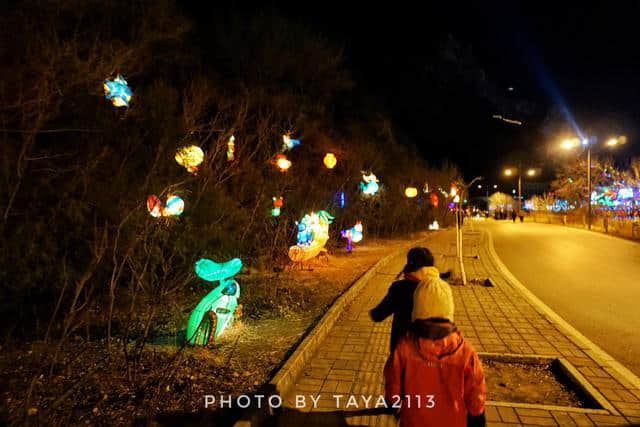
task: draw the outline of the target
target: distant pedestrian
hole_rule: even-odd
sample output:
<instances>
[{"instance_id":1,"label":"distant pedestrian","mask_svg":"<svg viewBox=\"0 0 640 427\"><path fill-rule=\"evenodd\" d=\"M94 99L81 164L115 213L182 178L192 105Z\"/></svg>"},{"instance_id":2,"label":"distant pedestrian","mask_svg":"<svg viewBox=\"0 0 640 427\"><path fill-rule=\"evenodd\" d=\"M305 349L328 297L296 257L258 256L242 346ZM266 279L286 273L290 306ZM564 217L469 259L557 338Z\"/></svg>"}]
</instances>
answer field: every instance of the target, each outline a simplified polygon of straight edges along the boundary
<instances>
[{"instance_id":1,"label":"distant pedestrian","mask_svg":"<svg viewBox=\"0 0 640 427\"><path fill-rule=\"evenodd\" d=\"M414 247L408 251L406 264L398 276L403 275L403 279L393 282L383 300L374 308L370 312L371 319L376 322L381 322L391 315L393 316L390 340L390 351L393 352L398 339L406 333L411 323L411 314L413 307L413 294L419 282L429 277L448 277L450 272L440 274L434 266L434 258L429 249L422 247Z\"/></svg>"},{"instance_id":2,"label":"distant pedestrian","mask_svg":"<svg viewBox=\"0 0 640 427\"><path fill-rule=\"evenodd\" d=\"M520 220L520 223L523 223L524 219L524 215L523 211L519 211L518 215Z\"/></svg>"},{"instance_id":3,"label":"distant pedestrian","mask_svg":"<svg viewBox=\"0 0 640 427\"><path fill-rule=\"evenodd\" d=\"M512 210L511 213L511 217L514 224L516 219L517 214L516 214L515 210Z\"/></svg>"},{"instance_id":4,"label":"distant pedestrian","mask_svg":"<svg viewBox=\"0 0 640 427\"><path fill-rule=\"evenodd\" d=\"M401 337L385 365L385 397L390 405L401 401L400 420L401 427L411 427L450 426L454 427L475 426L482 426L486 424L484 412L485 408L486 390L484 371L476 351L470 343L465 340L454 324L454 302L451 289L447 283L436 277L430 277L418 285L415 291L411 325L407 334Z\"/></svg>"}]
</instances>

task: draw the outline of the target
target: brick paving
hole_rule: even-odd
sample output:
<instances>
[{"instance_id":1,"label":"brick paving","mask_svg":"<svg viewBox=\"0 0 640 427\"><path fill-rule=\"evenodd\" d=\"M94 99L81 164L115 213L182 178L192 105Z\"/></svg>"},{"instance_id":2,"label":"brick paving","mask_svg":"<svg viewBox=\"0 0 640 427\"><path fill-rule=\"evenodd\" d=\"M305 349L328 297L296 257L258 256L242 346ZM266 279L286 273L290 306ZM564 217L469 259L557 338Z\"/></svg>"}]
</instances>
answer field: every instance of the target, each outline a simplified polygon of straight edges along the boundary
<instances>
[{"instance_id":1,"label":"brick paving","mask_svg":"<svg viewBox=\"0 0 640 427\"><path fill-rule=\"evenodd\" d=\"M526 297L503 277L489 255L486 239L483 234L467 228L464 236L465 256L465 268L468 279L490 277L495 286L489 287L475 285L452 286L455 302L455 320L466 339L470 340L478 352L561 357L570 362L584 378L610 402L612 410L582 410L574 408L546 408L534 405L512 404L501 402L488 402L486 412L488 426L544 425L563 426L621 425L640 422L640 391L625 381L620 382L611 375L611 368L591 351L568 337L532 305ZM396 426L395 418L375 409L375 401L384 391L383 367L388 355L388 347L391 319L376 324L369 319L368 311L382 299L395 275L402 268L405 259L403 254L396 257L373 277L351 305L344 312L316 353L307 364L290 392L285 395L283 411L270 423L280 426ZM455 236L451 230L436 234L427 244L437 257L436 264L443 271L455 266ZM370 402L363 401L360 395L373 396Z\"/></svg>"}]
</instances>

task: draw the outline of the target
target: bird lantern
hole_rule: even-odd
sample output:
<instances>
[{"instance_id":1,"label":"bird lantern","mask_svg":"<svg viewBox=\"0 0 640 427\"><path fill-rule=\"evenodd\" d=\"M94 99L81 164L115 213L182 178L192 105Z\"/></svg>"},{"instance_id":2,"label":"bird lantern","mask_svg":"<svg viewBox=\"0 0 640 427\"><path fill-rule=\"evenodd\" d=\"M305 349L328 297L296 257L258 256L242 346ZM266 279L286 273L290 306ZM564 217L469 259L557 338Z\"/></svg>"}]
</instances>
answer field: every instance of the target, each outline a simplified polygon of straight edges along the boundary
<instances>
[{"instance_id":1,"label":"bird lantern","mask_svg":"<svg viewBox=\"0 0 640 427\"><path fill-rule=\"evenodd\" d=\"M227 146L228 146L227 153L227 160L231 162L235 159L235 139L234 135L231 135L228 141Z\"/></svg>"},{"instance_id":2,"label":"bird lantern","mask_svg":"<svg viewBox=\"0 0 640 427\"><path fill-rule=\"evenodd\" d=\"M363 181L359 184L362 191L364 195L374 195L379 190L379 186L377 177L372 173L368 175L363 173L362 177Z\"/></svg>"},{"instance_id":3,"label":"bird lantern","mask_svg":"<svg viewBox=\"0 0 640 427\"><path fill-rule=\"evenodd\" d=\"M327 153L324 157L323 162L326 168L331 169L332 169L336 166L337 162L336 156L332 153Z\"/></svg>"},{"instance_id":4,"label":"bird lantern","mask_svg":"<svg viewBox=\"0 0 640 427\"><path fill-rule=\"evenodd\" d=\"M439 199L437 193L433 192L431 192L429 198L430 196L430 201L433 206L437 208L439 204Z\"/></svg>"},{"instance_id":5,"label":"bird lantern","mask_svg":"<svg viewBox=\"0 0 640 427\"><path fill-rule=\"evenodd\" d=\"M417 196L417 189L414 187L407 187L405 190L405 196L408 198L413 198Z\"/></svg>"},{"instance_id":6,"label":"bird lantern","mask_svg":"<svg viewBox=\"0 0 640 427\"><path fill-rule=\"evenodd\" d=\"M281 172L285 172L291 167L292 163L290 160L288 160L286 156L282 154L278 154L275 161L277 166L280 170Z\"/></svg>"},{"instance_id":7,"label":"bird lantern","mask_svg":"<svg viewBox=\"0 0 640 427\"><path fill-rule=\"evenodd\" d=\"M283 198L282 196L278 198L274 197L272 198L273 202L273 207L271 211L272 216L277 217L281 214L281 208L283 205Z\"/></svg>"},{"instance_id":8,"label":"bird lantern","mask_svg":"<svg viewBox=\"0 0 640 427\"><path fill-rule=\"evenodd\" d=\"M189 146L183 147L176 152L175 159L178 164L186 168L188 172L195 174L199 169L199 165L203 162L204 158L204 152L200 147L193 145Z\"/></svg>"},{"instance_id":9,"label":"bird lantern","mask_svg":"<svg viewBox=\"0 0 640 427\"><path fill-rule=\"evenodd\" d=\"M117 75L117 77L113 80L105 80L103 87L105 92L105 97L110 100L115 107L129 106L129 102L133 94L131 90L128 86L126 81L121 75Z\"/></svg>"},{"instance_id":10,"label":"bird lantern","mask_svg":"<svg viewBox=\"0 0 640 427\"><path fill-rule=\"evenodd\" d=\"M289 134L285 134L284 136L283 134L283 147L282 151L285 151L293 149L296 146L300 144L300 141L296 139L291 139Z\"/></svg>"}]
</instances>

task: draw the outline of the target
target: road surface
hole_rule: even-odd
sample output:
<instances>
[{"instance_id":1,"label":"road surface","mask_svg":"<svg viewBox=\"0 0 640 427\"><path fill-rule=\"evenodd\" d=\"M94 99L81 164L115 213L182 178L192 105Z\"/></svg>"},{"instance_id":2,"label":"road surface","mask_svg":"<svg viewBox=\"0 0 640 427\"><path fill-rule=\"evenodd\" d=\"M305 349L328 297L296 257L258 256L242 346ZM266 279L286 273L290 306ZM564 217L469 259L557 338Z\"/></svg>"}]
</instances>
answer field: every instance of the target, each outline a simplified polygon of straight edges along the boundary
<instances>
[{"instance_id":1,"label":"road surface","mask_svg":"<svg viewBox=\"0 0 640 427\"><path fill-rule=\"evenodd\" d=\"M517 279L566 321L637 375L640 375L640 244L633 242L596 233L557 225L538 224L533 222L513 223L508 220L497 221L490 219L474 221L477 226L492 233L496 252L506 266Z\"/></svg>"}]
</instances>

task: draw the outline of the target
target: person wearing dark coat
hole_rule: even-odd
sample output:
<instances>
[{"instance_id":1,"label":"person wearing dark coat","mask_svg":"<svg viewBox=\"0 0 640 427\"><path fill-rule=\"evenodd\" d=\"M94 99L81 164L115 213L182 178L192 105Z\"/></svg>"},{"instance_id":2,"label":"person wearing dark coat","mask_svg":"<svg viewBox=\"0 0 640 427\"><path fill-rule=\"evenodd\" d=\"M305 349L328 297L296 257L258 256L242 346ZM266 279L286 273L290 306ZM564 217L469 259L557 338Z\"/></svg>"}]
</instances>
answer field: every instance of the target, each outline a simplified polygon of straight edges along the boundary
<instances>
[{"instance_id":1,"label":"person wearing dark coat","mask_svg":"<svg viewBox=\"0 0 640 427\"><path fill-rule=\"evenodd\" d=\"M407 254L407 262L405 266L398 276L404 275L404 279L393 282L383 300L374 308L370 312L370 316L373 321L378 322L385 320L388 316L393 315L390 342L390 350L392 353L396 346L397 340L407 332L412 321L411 317L413 306L413 294L417 286L426 276L425 270L429 267L434 270L434 257L428 249L423 247L416 247L409 250ZM442 278L446 278L450 276L450 271L438 275Z\"/></svg>"}]
</instances>

